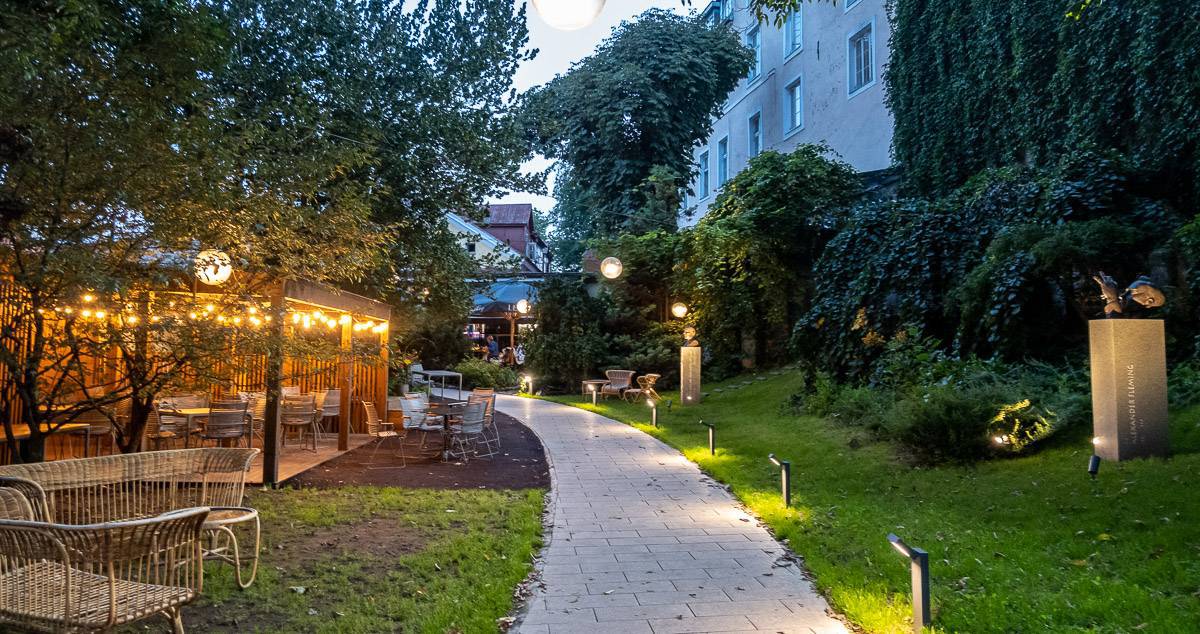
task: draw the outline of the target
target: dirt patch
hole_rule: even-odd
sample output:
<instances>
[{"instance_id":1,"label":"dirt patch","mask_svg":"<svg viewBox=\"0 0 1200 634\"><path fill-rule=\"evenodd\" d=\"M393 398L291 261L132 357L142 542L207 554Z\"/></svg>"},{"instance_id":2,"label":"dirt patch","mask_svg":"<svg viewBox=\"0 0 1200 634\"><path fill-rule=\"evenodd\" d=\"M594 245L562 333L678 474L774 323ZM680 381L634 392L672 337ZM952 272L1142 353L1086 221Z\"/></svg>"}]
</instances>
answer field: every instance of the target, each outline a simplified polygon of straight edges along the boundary
<instances>
[{"instance_id":1,"label":"dirt patch","mask_svg":"<svg viewBox=\"0 0 1200 634\"><path fill-rule=\"evenodd\" d=\"M300 568L317 561L327 561L329 558L352 553L356 558L367 557L387 558L417 552L423 549L427 540L421 534L409 521L385 516L379 516L366 520L337 526L335 530L328 527L318 527L303 529L282 525L264 525L264 532L270 531L272 535L287 535L287 540L272 546L275 559L282 559L287 563L287 567Z\"/></svg>"},{"instance_id":2,"label":"dirt patch","mask_svg":"<svg viewBox=\"0 0 1200 634\"><path fill-rule=\"evenodd\" d=\"M427 438L426 454L419 455L420 434L411 434L405 448L408 466L401 468L401 459L394 454L396 445L391 441L372 456L375 447L373 443L351 451L289 480L284 484L300 488L327 488L351 485L396 486L411 488L438 488L442 489L471 488L507 489L548 488L550 483L548 467L542 445L532 431L511 417L497 413L496 421L501 443L501 451L491 459L473 459L465 463L443 462L431 454L440 446L440 438L433 433Z\"/></svg>"}]
</instances>

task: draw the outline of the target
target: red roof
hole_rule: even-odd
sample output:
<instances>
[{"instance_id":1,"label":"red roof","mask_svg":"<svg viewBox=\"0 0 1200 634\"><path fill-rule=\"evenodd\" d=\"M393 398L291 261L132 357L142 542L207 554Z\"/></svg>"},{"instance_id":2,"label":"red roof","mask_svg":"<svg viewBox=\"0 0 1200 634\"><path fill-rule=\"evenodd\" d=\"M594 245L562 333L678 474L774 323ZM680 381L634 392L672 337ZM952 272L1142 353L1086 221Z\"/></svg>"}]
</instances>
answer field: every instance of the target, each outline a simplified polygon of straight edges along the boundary
<instances>
[{"instance_id":1,"label":"red roof","mask_svg":"<svg viewBox=\"0 0 1200 634\"><path fill-rule=\"evenodd\" d=\"M522 204L495 204L489 205L489 215L487 220L487 224L494 225L522 225L531 224L532 220L533 208L531 204L526 203Z\"/></svg>"}]
</instances>

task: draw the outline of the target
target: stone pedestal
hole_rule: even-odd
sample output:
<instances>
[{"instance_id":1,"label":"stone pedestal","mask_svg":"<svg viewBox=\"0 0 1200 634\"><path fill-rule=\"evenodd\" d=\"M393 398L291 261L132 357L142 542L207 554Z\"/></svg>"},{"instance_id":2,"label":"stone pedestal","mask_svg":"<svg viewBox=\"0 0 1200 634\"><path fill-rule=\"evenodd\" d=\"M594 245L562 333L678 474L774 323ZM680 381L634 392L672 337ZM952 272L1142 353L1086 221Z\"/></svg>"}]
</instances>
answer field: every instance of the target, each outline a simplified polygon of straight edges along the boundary
<instances>
[{"instance_id":1,"label":"stone pedestal","mask_svg":"<svg viewBox=\"0 0 1200 634\"><path fill-rule=\"evenodd\" d=\"M1169 436L1164 328L1162 320L1110 319L1091 321L1089 330L1095 454L1106 460L1117 461L1135 458L1167 455Z\"/></svg>"},{"instance_id":2,"label":"stone pedestal","mask_svg":"<svg viewBox=\"0 0 1200 634\"><path fill-rule=\"evenodd\" d=\"M680 371L680 402L683 406L698 404L701 399L701 379L702 347L682 347L680 351L681 366Z\"/></svg>"}]
</instances>

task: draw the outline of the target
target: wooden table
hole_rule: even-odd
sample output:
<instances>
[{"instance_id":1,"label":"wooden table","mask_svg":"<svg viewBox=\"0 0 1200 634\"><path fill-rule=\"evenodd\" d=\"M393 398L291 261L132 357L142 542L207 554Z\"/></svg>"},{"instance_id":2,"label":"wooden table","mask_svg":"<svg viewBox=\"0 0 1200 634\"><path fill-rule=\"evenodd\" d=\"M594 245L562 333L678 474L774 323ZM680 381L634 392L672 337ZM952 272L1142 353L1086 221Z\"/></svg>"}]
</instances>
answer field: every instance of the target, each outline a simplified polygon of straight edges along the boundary
<instances>
[{"instance_id":1,"label":"wooden table","mask_svg":"<svg viewBox=\"0 0 1200 634\"><path fill-rule=\"evenodd\" d=\"M442 461L450 461L451 434L450 431L450 420L451 416L461 413L468 403L464 402L430 402L427 411L427 415L440 416L443 422L443 440Z\"/></svg>"},{"instance_id":2,"label":"wooden table","mask_svg":"<svg viewBox=\"0 0 1200 634\"><path fill-rule=\"evenodd\" d=\"M159 411L160 417L164 416L172 416L185 418L185 449L190 446L191 431L199 428L194 425L195 418L208 417L211 411L209 407L198 407L196 408L163 409Z\"/></svg>"},{"instance_id":3,"label":"wooden table","mask_svg":"<svg viewBox=\"0 0 1200 634\"><path fill-rule=\"evenodd\" d=\"M41 427L42 432L46 434L59 434L82 430L90 427L89 423L67 423L62 425L42 424ZM17 423L12 425L13 438L18 442L22 442L29 439L32 431L30 425L23 423ZM7 439L4 434L3 430L0 430L0 442L3 442L3 446L0 450L3 455L3 463L12 463L12 456L8 453L10 448L6 441Z\"/></svg>"}]
</instances>

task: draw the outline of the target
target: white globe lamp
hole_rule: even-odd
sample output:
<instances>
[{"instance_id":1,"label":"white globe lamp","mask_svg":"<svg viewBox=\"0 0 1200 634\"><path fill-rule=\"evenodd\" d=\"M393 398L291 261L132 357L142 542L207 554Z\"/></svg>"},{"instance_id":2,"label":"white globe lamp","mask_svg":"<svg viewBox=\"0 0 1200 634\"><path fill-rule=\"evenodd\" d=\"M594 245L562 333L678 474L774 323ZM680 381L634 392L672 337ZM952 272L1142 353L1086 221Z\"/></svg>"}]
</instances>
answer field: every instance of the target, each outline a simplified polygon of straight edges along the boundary
<instances>
[{"instance_id":1,"label":"white globe lamp","mask_svg":"<svg viewBox=\"0 0 1200 634\"><path fill-rule=\"evenodd\" d=\"M527 299L520 299L516 304L516 309L519 314L524 315L529 314L531 306Z\"/></svg>"},{"instance_id":2,"label":"white globe lamp","mask_svg":"<svg viewBox=\"0 0 1200 634\"><path fill-rule=\"evenodd\" d=\"M590 25L596 18L604 7L606 0L532 0L533 5L542 19L550 26L559 30L570 31L582 29Z\"/></svg>"},{"instance_id":3,"label":"white globe lamp","mask_svg":"<svg viewBox=\"0 0 1200 634\"><path fill-rule=\"evenodd\" d=\"M672 314L677 318L680 319L684 318L687 314L689 309L688 309L687 305L681 302L677 302L672 305L671 310Z\"/></svg>"},{"instance_id":4,"label":"white globe lamp","mask_svg":"<svg viewBox=\"0 0 1200 634\"><path fill-rule=\"evenodd\" d=\"M600 271L603 276L608 279L615 279L619 277L623 270L623 264L617 257L607 257L601 262Z\"/></svg>"},{"instance_id":5,"label":"white globe lamp","mask_svg":"<svg viewBox=\"0 0 1200 634\"><path fill-rule=\"evenodd\" d=\"M214 286L220 285L228 281L232 273L232 261L226 253L218 250L204 250L197 255L194 261L194 272L197 278L204 284Z\"/></svg>"}]
</instances>

